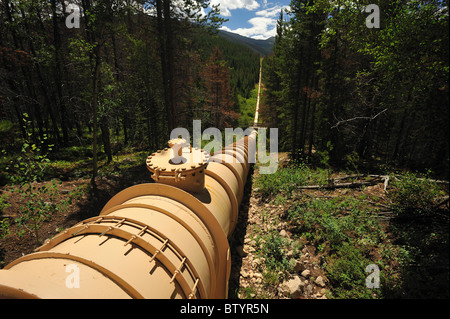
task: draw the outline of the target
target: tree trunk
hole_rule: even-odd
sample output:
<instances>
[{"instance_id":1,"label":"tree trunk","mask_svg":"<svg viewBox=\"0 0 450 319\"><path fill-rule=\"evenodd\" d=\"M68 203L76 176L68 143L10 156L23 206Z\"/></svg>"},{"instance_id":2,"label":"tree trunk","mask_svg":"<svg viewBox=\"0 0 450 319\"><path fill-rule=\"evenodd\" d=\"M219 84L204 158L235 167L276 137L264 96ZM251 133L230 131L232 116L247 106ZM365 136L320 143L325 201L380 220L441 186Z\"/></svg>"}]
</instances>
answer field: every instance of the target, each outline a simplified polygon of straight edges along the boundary
<instances>
[{"instance_id":1,"label":"tree trunk","mask_svg":"<svg viewBox=\"0 0 450 319\"><path fill-rule=\"evenodd\" d=\"M104 150L106 154L108 159L108 163L109 163L113 160L112 155L110 139L110 134L108 121L106 117L102 115L101 120L101 124L102 140L104 148Z\"/></svg>"},{"instance_id":2,"label":"tree trunk","mask_svg":"<svg viewBox=\"0 0 450 319\"><path fill-rule=\"evenodd\" d=\"M98 136L97 114L98 112L98 95L99 91L98 87L100 72L101 61L100 56L100 49L97 45L94 50L95 59L95 63L93 75L93 93L92 100L93 122L93 169L91 181L91 185L94 190L96 190L96 186L95 179L97 175L98 167L98 161L97 157L98 143L97 144Z\"/></svg>"},{"instance_id":3,"label":"tree trunk","mask_svg":"<svg viewBox=\"0 0 450 319\"><path fill-rule=\"evenodd\" d=\"M164 91L165 109L166 107L167 120L169 132L175 128L177 124L176 121L176 116L174 100L175 91L174 93L173 72L173 56L172 33L172 27L170 15L170 0L156 0L158 35L160 46L160 50L162 73Z\"/></svg>"},{"instance_id":4,"label":"tree trunk","mask_svg":"<svg viewBox=\"0 0 450 319\"><path fill-rule=\"evenodd\" d=\"M57 104L59 105L60 109L61 127L63 136L63 140L64 144L68 144L68 124L67 126L68 116L66 106L63 100L62 85L61 75L63 71L61 60L61 41L59 32L58 19L56 8L56 0L51 0L52 7L53 23L54 35L55 57L55 68L54 70L55 82L57 93Z\"/></svg>"}]
</instances>

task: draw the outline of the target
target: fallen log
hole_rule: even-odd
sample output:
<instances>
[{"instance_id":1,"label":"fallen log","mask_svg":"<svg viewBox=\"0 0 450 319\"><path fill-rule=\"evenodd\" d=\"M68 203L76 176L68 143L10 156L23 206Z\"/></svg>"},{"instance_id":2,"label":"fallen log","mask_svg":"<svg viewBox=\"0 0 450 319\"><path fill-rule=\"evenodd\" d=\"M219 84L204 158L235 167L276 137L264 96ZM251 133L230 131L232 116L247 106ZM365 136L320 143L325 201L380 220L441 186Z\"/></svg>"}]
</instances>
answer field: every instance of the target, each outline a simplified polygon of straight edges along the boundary
<instances>
[{"instance_id":1,"label":"fallen log","mask_svg":"<svg viewBox=\"0 0 450 319\"><path fill-rule=\"evenodd\" d=\"M319 185L311 185L299 186L298 189L329 189L350 188L356 188L364 186L372 186L378 184L382 180L378 179L373 179L375 180L368 181L354 182L337 184Z\"/></svg>"}]
</instances>

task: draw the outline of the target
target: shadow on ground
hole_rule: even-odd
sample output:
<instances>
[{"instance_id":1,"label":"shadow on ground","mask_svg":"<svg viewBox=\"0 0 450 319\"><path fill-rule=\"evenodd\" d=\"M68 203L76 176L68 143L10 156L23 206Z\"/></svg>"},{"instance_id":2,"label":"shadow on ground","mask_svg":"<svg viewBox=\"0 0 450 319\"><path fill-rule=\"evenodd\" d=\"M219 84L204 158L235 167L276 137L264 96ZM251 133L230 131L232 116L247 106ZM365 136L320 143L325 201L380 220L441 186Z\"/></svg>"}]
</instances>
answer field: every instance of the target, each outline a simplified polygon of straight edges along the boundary
<instances>
[{"instance_id":1,"label":"shadow on ground","mask_svg":"<svg viewBox=\"0 0 450 319\"><path fill-rule=\"evenodd\" d=\"M239 280L242 263L242 257L237 252L236 248L244 245L244 240L248 223L248 215L250 204L250 200L252 192L253 176L254 168L251 166L244 189L244 193L242 201L239 208L238 222L233 233L229 239L231 255L231 270L229 282L228 294L228 298L233 299L238 299L239 289L240 285Z\"/></svg>"}]
</instances>

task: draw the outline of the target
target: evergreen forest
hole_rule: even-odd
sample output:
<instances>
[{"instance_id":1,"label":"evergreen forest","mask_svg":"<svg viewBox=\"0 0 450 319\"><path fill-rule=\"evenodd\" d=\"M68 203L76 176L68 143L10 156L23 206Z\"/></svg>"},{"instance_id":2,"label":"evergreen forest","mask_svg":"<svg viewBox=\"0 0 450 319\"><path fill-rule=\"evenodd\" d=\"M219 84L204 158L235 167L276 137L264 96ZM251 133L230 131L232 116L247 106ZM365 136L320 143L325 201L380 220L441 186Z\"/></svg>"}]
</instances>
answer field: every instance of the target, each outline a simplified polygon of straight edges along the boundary
<instances>
[{"instance_id":1,"label":"evergreen forest","mask_svg":"<svg viewBox=\"0 0 450 319\"><path fill-rule=\"evenodd\" d=\"M449 63L448 1L377 1L378 26L372 27L375 12L364 12L372 1L292 1L289 13L281 12L277 26L274 54L265 59L263 82L265 86L265 118L268 126L279 127L282 148L291 151L295 158L311 157L313 151L327 151L331 162L340 163L351 157L360 161L424 171L428 169L448 179L449 153L449 102L448 85Z\"/></svg>"},{"instance_id":2,"label":"evergreen forest","mask_svg":"<svg viewBox=\"0 0 450 319\"><path fill-rule=\"evenodd\" d=\"M248 99L258 80L259 56L247 48L224 40L217 35L217 28L223 19L218 17L217 8L204 15L200 11L208 6L209 1L103 1L74 1L80 10L77 17L65 1L22 1L2 1L0 11L0 78L1 142L3 149L2 183L8 182L8 175L21 164L14 161L18 154L46 157L51 160L69 154L92 157L92 183L97 175L98 157L113 161L113 155L127 146L151 152L165 145L172 129L176 127L192 128L192 119L201 119L204 128L211 126L221 129L238 125L239 100Z\"/></svg>"}]
</instances>

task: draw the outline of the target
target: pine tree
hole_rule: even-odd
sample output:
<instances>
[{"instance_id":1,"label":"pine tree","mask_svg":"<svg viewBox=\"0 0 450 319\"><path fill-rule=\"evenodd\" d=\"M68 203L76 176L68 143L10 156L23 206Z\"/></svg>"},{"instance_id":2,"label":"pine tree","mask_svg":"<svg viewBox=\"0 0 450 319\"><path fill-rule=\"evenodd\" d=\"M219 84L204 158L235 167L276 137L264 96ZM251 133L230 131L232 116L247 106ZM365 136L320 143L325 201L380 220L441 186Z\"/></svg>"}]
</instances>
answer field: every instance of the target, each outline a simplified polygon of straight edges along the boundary
<instances>
[{"instance_id":1,"label":"pine tree","mask_svg":"<svg viewBox=\"0 0 450 319\"><path fill-rule=\"evenodd\" d=\"M230 88L230 80L229 69L224 60L218 47L216 47L203 71L203 81L205 88L206 104L206 108L210 116L209 123L215 127L221 129L232 126L232 120L236 119L237 115L233 110L233 100Z\"/></svg>"}]
</instances>

